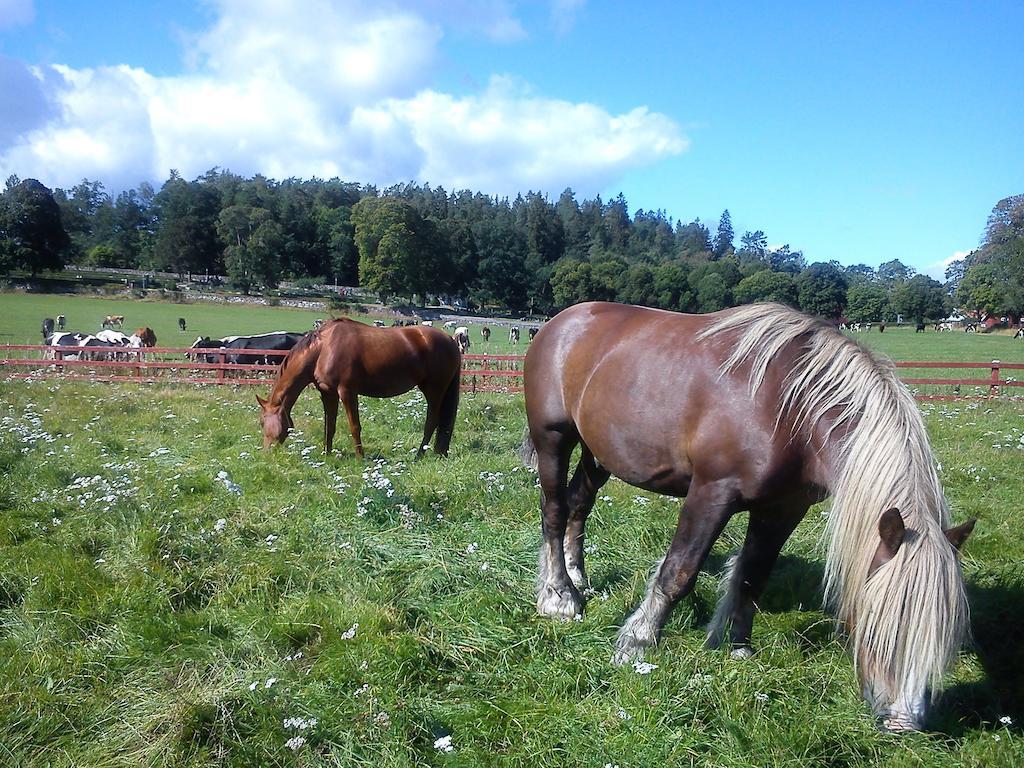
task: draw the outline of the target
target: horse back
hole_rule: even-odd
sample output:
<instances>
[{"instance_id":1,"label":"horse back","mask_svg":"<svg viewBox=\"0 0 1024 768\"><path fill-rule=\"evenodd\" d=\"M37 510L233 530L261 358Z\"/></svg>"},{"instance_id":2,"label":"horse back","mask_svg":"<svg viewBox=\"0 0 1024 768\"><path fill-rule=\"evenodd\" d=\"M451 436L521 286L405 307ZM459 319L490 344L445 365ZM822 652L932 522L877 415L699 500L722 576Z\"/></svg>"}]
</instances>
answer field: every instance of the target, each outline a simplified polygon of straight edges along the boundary
<instances>
[{"instance_id":1,"label":"horse back","mask_svg":"<svg viewBox=\"0 0 1024 768\"><path fill-rule=\"evenodd\" d=\"M456 342L446 332L426 326L379 328L348 320L337 320L321 329L319 354L316 369L316 380L332 388L341 387L372 397L389 397L406 392L415 387L444 390L460 370L461 356Z\"/></svg>"},{"instance_id":2,"label":"horse back","mask_svg":"<svg viewBox=\"0 0 1024 768\"><path fill-rule=\"evenodd\" d=\"M558 315L540 331L527 354L525 365L526 408L531 430L576 431L601 465L628 483L655 491L683 496L695 474L706 481L732 477L748 499L770 494L773 486L792 480L800 460L785 429L777 431L779 393L785 373L783 363L772 367L756 395L748 383L749 368L741 366L723 377L719 372L731 349L728 336L698 339L712 316L682 314L618 304L589 303L574 306Z\"/></svg>"}]
</instances>

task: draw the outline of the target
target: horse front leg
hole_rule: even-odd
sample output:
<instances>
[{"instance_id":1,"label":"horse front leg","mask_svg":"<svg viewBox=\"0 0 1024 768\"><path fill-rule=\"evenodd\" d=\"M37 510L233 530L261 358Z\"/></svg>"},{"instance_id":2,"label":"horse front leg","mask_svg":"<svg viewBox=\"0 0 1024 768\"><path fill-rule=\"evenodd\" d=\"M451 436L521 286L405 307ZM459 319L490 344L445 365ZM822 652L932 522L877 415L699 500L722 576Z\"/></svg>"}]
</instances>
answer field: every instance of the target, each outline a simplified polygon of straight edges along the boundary
<instances>
[{"instance_id":1,"label":"horse front leg","mask_svg":"<svg viewBox=\"0 0 1024 768\"><path fill-rule=\"evenodd\" d=\"M699 483L695 481L690 488L679 517L675 534L666 555L656 567L640 605L627 620L620 631L612 661L619 666L642 656L645 650L656 643L666 620L677 602L692 591L700 568L731 515L738 509L739 499L732 481L720 481L713 483Z\"/></svg>"},{"instance_id":2,"label":"horse front leg","mask_svg":"<svg viewBox=\"0 0 1024 768\"><path fill-rule=\"evenodd\" d=\"M584 541L585 523L593 507L598 491L610 477L610 473L598 465L588 447L584 443L581 457L570 482L567 495L568 517L563 546L567 572L574 586L582 593L589 587L584 565Z\"/></svg>"},{"instance_id":3,"label":"horse front leg","mask_svg":"<svg viewBox=\"0 0 1024 768\"><path fill-rule=\"evenodd\" d=\"M360 459L364 458L363 446L361 439L361 426L358 409L358 397L355 393L345 390L339 390L339 396L347 417L350 431L353 441L356 456Z\"/></svg>"},{"instance_id":4,"label":"horse front leg","mask_svg":"<svg viewBox=\"0 0 1024 768\"><path fill-rule=\"evenodd\" d=\"M567 571L564 548L569 510L567 495L568 462L575 441L560 433L548 433L543 440L536 441L538 470L541 488L542 540L539 558L537 586L537 610L539 614L564 619L572 618L582 612L584 603L581 594L573 584Z\"/></svg>"},{"instance_id":5,"label":"horse front leg","mask_svg":"<svg viewBox=\"0 0 1024 768\"><path fill-rule=\"evenodd\" d=\"M340 399L338 393L331 390L322 390L320 393L324 411L324 449L325 455L329 455L332 450L333 439L336 431L336 426L339 402Z\"/></svg>"},{"instance_id":6,"label":"horse front leg","mask_svg":"<svg viewBox=\"0 0 1024 768\"><path fill-rule=\"evenodd\" d=\"M810 503L806 501L795 504L791 503L757 507L751 510L744 543L740 552L732 561L723 579L724 591L708 628L706 648L720 648L728 630L733 658L746 658L752 655L751 638L755 602L762 592L772 569L777 561L782 546L805 515Z\"/></svg>"}]
</instances>

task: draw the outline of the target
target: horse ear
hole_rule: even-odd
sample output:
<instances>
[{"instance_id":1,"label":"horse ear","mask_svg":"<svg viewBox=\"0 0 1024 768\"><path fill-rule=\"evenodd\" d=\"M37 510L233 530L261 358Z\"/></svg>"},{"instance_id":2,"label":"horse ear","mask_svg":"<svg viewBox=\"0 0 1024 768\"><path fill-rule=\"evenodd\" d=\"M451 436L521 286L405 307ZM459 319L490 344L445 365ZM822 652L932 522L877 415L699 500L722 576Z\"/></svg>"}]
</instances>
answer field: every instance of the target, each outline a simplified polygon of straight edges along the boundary
<instances>
[{"instance_id":1,"label":"horse ear","mask_svg":"<svg viewBox=\"0 0 1024 768\"><path fill-rule=\"evenodd\" d=\"M905 526L898 509L893 507L882 514L879 523L879 532L882 542L890 552L890 557L895 556L903 542L905 535Z\"/></svg>"},{"instance_id":2,"label":"horse ear","mask_svg":"<svg viewBox=\"0 0 1024 768\"><path fill-rule=\"evenodd\" d=\"M977 521L974 517L966 522L958 526L950 528L943 532L955 550L959 551L966 540L972 532Z\"/></svg>"},{"instance_id":3,"label":"horse ear","mask_svg":"<svg viewBox=\"0 0 1024 768\"><path fill-rule=\"evenodd\" d=\"M261 409L265 410L268 401L263 399L257 393L256 395L256 399L261 408Z\"/></svg>"}]
</instances>

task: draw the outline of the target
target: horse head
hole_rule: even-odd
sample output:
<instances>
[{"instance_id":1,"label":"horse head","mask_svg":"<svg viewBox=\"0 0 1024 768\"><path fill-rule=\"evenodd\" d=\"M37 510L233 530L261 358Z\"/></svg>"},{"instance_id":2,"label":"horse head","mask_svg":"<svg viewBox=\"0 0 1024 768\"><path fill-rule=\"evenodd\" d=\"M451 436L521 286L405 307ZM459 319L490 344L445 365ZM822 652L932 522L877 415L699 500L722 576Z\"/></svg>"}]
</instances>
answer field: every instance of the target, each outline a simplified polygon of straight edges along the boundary
<instances>
[{"instance_id":1,"label":"horse head","mask_svg":"<svg viewBox=\"0 0 1024 768\"><path fill-rule=\"evenodd\" d=\"M906 669L897 669L880 661L875 652L877 638L872 642L863 642L854 650L863 696L873 707L883 729L894 732L921 730L931 698L927 686L921 684L921 675ZM891 508L882 514L878 524L878 544L868 570L866 587L870 588L871 579L882 569L895 560L904 544L914 542L920 546L924 537L907 527L898 509ZM962 524L942 531L955 556L974 528L976 520L972 519ZM912 636L923 628L912 626L897 627L896 633ZM850 633L855 637L861 637L853 625ZM948 546L940 540L939 546Z\"/></svg>"},{"instance_id":2,"label":"horse head","mask_svg":"<svg viewBox=\"0 0 1024 768\"><path fill-rule=\"evenodd\" d=\"M257 401L261 408L260 421L264 439L264 448L268 448L273 444L283 444L287 437L289 430L294 426L289 412L280 404L275 405L256 394Z\"/></svg>"}]
</instances>

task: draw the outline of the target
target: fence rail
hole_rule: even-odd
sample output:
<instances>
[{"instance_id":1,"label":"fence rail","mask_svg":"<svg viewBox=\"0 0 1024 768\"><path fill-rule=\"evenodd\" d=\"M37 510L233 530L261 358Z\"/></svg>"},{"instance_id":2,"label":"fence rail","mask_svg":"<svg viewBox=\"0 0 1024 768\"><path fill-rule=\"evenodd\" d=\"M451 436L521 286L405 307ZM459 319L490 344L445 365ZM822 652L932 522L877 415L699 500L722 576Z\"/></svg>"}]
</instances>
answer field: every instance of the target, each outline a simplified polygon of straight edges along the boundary
<instances>
[{"instance_id":1,"label":"fence rail","mask_svg":"<svg viewBox=\"0 0 1024 768\"><path fill-rule=\"evenodd\" d=\"M172 348L115 349L115 359L81 359L82 355L109 355L110 348L51 347L39 345L0 345L0 374L10 378L52 378L147 383L266 385L275 377L279 359L287 355L287 351ZM1014 392L1024 384L1005 372L1024 370L1024 363L1005 363L997 360L988 362L901 361L895 363L903 381L913 388L918 400L946 400L994 397ZM521 393L523 389L523 355L468 354L462 357L461 388L466 393L487 392ZM257 354L267 359L266 363L228 363L228 355ZM924 377L902 373L941 369L942 373L965 371L965 376ZM967 371L984 371L986 375L968 375ZM964 392L973 386L975 392Z\"/></svg>"},{"instance_id":2,"label":"fence rail","mask_svg":"<svg viewBox=\"0 0 1024 768\"><path fill-rule=\"evenodd\" d=\"M279 360L287 355L288 351L214 348L199 349L162 347L137 349L115 348L50 347L43 345L0 345L0 374L9 378L37 379L58 377L64 380L120 381L142 383L176 383L193 384L268 385L276 374ZM461 386L463 392L522 392L522 355L463 355ZM228 362L228 356L255 355L268 358L266 363L246 363Z\"/></svg>"}]
</instances>

